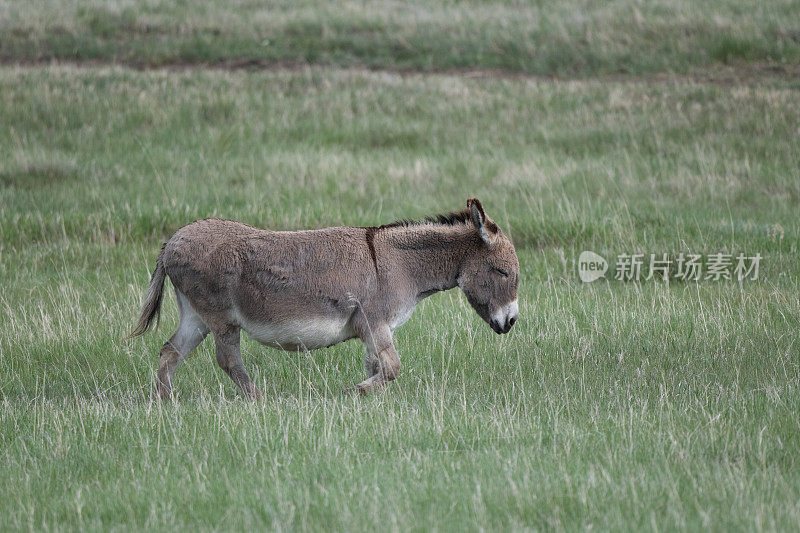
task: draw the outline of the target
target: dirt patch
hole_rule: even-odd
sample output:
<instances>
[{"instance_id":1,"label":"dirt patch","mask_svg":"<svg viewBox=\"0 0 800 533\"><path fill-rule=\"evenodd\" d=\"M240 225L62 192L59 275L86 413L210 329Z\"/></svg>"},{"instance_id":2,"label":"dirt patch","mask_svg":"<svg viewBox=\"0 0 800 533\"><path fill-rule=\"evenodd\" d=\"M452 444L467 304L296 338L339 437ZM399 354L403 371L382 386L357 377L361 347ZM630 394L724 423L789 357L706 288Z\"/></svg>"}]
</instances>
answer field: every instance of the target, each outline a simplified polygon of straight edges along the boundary
<instances>
[{"instance_id":1,"label":"dirt patch","mask_svg":"<svg viewBox=\"0 0 800 533\"><path fill-rule=\"evenodd\" d=\"M33 164L18 169L4 170L0 171L0 186L7 187L13 186L15 187L35 189L59 184L64 182L74 180L77 176L77 170L72 165L46 164Z\"/></svg>"},{"instance_id":2,"label":"dirt patch","mask_svg":"<svg viewBox=\"0 0 800 533\"><path fill-rule=\"evenodd\" d=\"M767 82L800 82L800 64L786 64L746 63L718 66L689 73L615 74L582 77L578 76L535 75L499 69L418 69L378 68L362 66L339 66L332 64L291 61L279 62L262 59L233 58L211 62L197 62L182 60L153 63L125 60L61 60L46 58L31 60L17 60L0 57L0 66L30 67L41 66L71 66L77 68L94 68L116 66L142 71L170 71L179 72L200 70L211 71L258 71L289 72L328 68L356 72L394 73L403 76L450 76L474 79L498 79L524 81L568 82L579 81L598 81L602 82L662 84L691 83L714 84L723 86L756 85Z\"/></svg>"}]
</instances>

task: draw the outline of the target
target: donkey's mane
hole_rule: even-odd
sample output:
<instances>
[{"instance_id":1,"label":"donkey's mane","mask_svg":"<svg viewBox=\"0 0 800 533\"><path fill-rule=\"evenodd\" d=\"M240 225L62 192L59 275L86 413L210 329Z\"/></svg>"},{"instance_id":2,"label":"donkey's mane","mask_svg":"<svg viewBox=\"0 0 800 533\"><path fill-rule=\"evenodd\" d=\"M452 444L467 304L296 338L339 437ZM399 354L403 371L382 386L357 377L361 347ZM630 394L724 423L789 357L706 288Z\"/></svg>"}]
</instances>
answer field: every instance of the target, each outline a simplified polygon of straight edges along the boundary
<instances>
[{"instance_id":1,"label":"donkey's mane","mask_svg":"<svg viewBox=\"0 0 800 533\"><path fill-rule=\"evenodd\" d=\"M471 215L467 209L461 211L429 216L419 220L407 219L402 219L386 224L379 226L379 229L398 227L406 227L430 224L449 225L451 226L471 221Z\"/></svg>"},{"instance_id":2,"label":"donkey's mane","mask_svg":"<svg viewBox=\"0 0 800 533\"><path fill-rule=\"evenodd\" d=\"M469 209L465 209L460 211L428 216L422 219L415 220L407 219L402 219L376 227L377 230L391 228L419 226L432 224L439 225L454 226L458 224L467 224L472 223L472 217ZM487 228L495 233L498 229L494 222L487 220L486 222Z\"/></svg>"}]
</instances>

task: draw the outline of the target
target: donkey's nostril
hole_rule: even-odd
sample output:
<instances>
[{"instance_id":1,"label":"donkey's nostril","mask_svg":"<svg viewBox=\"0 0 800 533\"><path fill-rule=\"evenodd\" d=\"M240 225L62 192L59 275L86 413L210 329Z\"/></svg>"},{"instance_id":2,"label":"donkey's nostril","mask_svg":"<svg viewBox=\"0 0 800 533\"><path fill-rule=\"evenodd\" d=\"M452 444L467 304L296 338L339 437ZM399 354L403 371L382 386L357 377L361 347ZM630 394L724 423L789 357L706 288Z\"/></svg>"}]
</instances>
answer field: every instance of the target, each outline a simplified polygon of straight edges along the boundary
<instances>
[{"instance_id":1,"label":"donkey's nostril","mask_svg":"<svg viewBox=\"0 0 800 533\"><path fill-rule=\"evenodd\" d=\"M509 326L513 326L515 323L517 319L517 317L515 316L513 317L511 317L509 321Z\"/></svg>"}]
</instances>

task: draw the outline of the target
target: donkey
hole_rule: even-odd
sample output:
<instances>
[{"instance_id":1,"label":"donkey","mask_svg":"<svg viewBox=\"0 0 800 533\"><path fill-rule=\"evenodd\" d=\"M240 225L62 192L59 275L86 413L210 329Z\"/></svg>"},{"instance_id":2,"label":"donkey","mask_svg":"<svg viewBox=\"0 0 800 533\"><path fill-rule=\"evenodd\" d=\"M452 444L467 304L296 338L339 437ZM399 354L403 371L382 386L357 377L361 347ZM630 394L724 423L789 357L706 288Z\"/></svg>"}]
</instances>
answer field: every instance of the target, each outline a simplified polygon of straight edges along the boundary
<instances>
[{"instance_id":1,"label":"donkey","mask_svg":"<svg viewBox=\"0 0 800 533\"><path fill-rule=\"evenodd\" d=\"M414 221L400 221L376 227L338 227L299 231L268 231L230 220L212 218L199 220L182 227L161 248L136 328L130 337L144 334L159 315L166 275L173 283L180 315L179 328L162 347L154 393L155 397L170 398L174 373L179 364L211 331L214 335L217 362L247 397L256 398L262 395L245 370L240 353L240 330L263 344L288 351L317 349L358 337L366 347L365 365L367 378L356 386L360 393L375 391L397 377L402 363L393 344L393 331L408 320L418 302L434 293L459 286L476 312L498 334L507 333L517 320L519 265L513 244L487 215L478 199L469 199L465 210Z\"/></svg>"}]
</instances>

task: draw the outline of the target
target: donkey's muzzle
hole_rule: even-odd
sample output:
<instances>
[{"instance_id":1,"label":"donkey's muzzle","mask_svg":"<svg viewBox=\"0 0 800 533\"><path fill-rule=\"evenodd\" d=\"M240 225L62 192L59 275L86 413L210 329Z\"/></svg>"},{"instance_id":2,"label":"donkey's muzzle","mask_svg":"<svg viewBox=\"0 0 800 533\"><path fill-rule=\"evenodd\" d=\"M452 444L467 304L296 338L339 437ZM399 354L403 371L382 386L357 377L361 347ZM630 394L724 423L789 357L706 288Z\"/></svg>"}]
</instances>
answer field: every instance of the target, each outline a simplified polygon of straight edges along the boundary
<instances>
[{"instance_id":1,"label":"donkey's muzzle","mask_svg":"<svg viewBox=\"0 0 800 533\"><path fill-rule=\"evenodd\" d=\"M504 334L509 332L517 320L518 310L518 305L515 299L511 304L505 306L493 315L489 323L492 329L499 334Z\"/></svg>"},{"instance_id":2,"label":"donkey's muzzle","mask_svg":"<svg viewBox=\"0 0 800 533\"><path fill-rule=\"evenodd\" d=\"M516 321L516 316L507 320L503 323L498 322L493 319L490 323L491 328L498 334L504 334L509 332Z\"/></svg>"}]
</instances>

